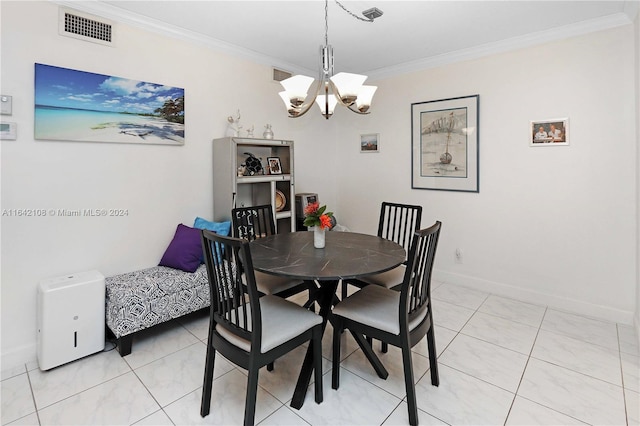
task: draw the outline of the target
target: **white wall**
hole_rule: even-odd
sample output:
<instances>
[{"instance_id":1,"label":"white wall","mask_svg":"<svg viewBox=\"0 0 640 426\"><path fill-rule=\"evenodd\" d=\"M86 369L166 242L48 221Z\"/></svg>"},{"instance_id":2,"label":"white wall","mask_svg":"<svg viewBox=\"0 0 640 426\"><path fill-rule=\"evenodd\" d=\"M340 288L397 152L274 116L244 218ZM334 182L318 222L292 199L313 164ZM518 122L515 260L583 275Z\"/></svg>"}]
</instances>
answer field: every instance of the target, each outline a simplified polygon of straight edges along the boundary
<instances>
[{"instance_id":1,"label":"white wall","mask_svg":"<svg viewBox=\"0 0 640 426\"><path fill-rule=\"evenodd\" d=\"M635 324L638 335L638 340L640 343L640 119L636 118L636 141L637 159L636 163L637 193L637 208L636 212L637 234L637 253L638 259L636 267L636 299ZM640 113L640 13L637 13L634 21L635 31L635 60L636 108L637 114Z\"/></svg>"},{"instance_id":2,"label":"white wall","mask_svg":"<svg viewBox=\"0 0 640 426\"><path fill-rule=\"evenodd\" d=\"M338 173L341 184L337 209L352 231L375 232L379 205L382 200L422 204L424 226L441 219L443 225L436 267L437 278L513 297L630 324L636 304L637 226L635 214L638 196L635 89L634 84L634 29L629 26L379 81L372 114L363 120L351 118L340 122L340 144L344 149ZM411 190L411 103L470 95L480 94L480 193ZM558 117L570 117L570 147L529 147L528 142L530 121ZM360 154L357 149L359 133L381 133L380 154ZM455 247L463 251L463 264L454 264Z\"/></svg>"},{"instance_id":3,"label":"white wall","mask_svg":"<svg viewBox=\"0 0 640 426\"><path fill-rule=\"evenodd\" d=\"M1 142L2 209L52 209L116 208L129 209L127 217L2 217L1 350L3 367L35 358L36 286L43 279L95 268L107 276L157 265L179 222L191 225L196 215L211 218L213 214L211 140L225 135L227 116L240 109L244 127L255 125L255 136L261 135L266 123L272 123L276 138L297 140L305 133L321 136L315 126L326 124L317 116L295 123L287 118L277 93L281 85L271 81L271 68L216 53L209 49L122 25L115 26L119 42L116 47L108 47L57 35L58 7L48 2L2 2L1 7L1 85L3 94L13 95L13 115L4 119L18 123L18 140ZM33 139L34 66L35 62L185 88L186 142L184 146L147 146L136 144L115 144L39 141ZM304 163L317 155L313 144L296 147L296 161ZM316 188L318 184L315 178L299 178L300 187ZM326 166L327 154L318 149L320 162Z\"/></svg>"}]
</instances>

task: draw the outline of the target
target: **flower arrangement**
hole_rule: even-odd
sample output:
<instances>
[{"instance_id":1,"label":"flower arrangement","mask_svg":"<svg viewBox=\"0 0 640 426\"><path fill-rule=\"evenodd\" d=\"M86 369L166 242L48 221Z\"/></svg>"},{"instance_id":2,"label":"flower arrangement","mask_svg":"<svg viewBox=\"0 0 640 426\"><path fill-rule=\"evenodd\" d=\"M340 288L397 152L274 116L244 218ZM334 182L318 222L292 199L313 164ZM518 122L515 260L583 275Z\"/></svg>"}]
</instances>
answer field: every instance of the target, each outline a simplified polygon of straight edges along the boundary
<instances>
[{"instance_id":1,"label":"flower arrangement","mask_svg":"<svg viewBox=\"0 0 640 426\"><path fill-rule=\"evenodd\" d=\"M321 229L331 229L333 225L333 212L326 212L326 205L321 207L320 207L318 202L308 204L304 211L305 217L303 224L308 227L317 226Z\"/></svg>"}]
</instances>

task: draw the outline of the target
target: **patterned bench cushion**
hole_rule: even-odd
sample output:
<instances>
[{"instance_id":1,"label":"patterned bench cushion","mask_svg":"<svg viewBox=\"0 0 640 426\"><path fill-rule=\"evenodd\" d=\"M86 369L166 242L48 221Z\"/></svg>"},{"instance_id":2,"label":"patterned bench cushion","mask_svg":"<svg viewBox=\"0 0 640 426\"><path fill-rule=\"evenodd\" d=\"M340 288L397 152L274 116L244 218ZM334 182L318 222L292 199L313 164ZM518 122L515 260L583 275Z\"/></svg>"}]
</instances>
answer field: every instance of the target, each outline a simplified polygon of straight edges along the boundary
<instances>
[{"instance_id":1,"label":"patterned bench cushion","mask_svg":"<svg viewBox=\"0 0 640 426\"><path fill-rule=\"evenodd\" d=\"M159 266L106 278L106 315L107 325L118 338L190 313L210 305L209 287L206 267L203 263L194 273L187 272L163 266Z\"/></svg>"}]
</instances>

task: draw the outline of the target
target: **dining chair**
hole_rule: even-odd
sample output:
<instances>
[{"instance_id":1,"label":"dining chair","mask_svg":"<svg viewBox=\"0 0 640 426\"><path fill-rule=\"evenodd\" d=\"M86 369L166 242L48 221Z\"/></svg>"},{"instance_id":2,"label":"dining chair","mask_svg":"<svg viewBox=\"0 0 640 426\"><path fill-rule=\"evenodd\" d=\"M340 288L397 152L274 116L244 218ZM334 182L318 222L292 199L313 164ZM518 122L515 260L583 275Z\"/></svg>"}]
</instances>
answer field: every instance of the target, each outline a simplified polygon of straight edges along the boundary
<instances>
[{"instance_id":1,"label":"dining chair","mask_svg":"<svg viewBox=\"0 0 640 426\"><path fill-rule=\"evenodd\" d=\"M380 237L393 241L401 245L408 253L413 233L420 229L422 213L422 207L418 205L414 205L386 202L382 202L380 212L377 235ZM341 295L343 299L347 297L347 284L362 288L370 284L374 284L389 288L395 287L399 286L403 279L406 265L406 260L403 264L389 271L381 273L364 276L357 279L352 279L343 281Z\"/></svg>"},{"instance_id":2,"label":"dining chair","mask_svg":"<svg viewBox=\"0 0 640 426\"><path fill-rule=\"evenodd\" d=\"M234 237L244 239L249 241L275 234L276 232L272 204L247 207L239 207L232 209L232 215L233 233ZM317 289L314 283L312 282L271 275L255 270L256 284L259 292L263 294L274 295L284 298L286 298L305 291L309 291L309 296L304 306L306 308L313 306L313 296Z\"/></svg>"},{"instance_id":3,"label":"dining chair","mask_svg":"<svg viewBox=\"0 0 640 426\"><path fill-rule=\"evenodd\" d=\"M306 342L310 342L313 354L313 362L315 373L315 401L319 403L323 401L322 384L322 356L321 352L322 318L314 313L280 297L269 295L260 295L257 289L251 255L248 241L203 230L201 238L209 282L211 299L209 328L200 415L204 417L210 414L215 356L218 351L228 360L246 370L248 374L244 419L244 425L254 425L259 369Z\"/></svg>"},{"instance_id":4,"label":"dining chair","mask_svg":"<svg viewBox=\"0 0 640 426\"><path fill-rule=\"evenodd\" d=\"M411 354L411 350L426 334L427 340L432 385L439 386L439 380L430 292L431 286L431 276L442 222L438 222L426 229L415 231L410 248L404 277L399 291L376 285L369 285L338 303L332 311L333 337L332 388L337 390L339 386L340 372L340 335L347 328L360 345L367 359L371 362L379 376L386 378L381 372L388 374L366 340L364 336L372 337L388 344L401 348L410 425L416 425L418 421L414 379Z\"/></svg>"}]
</instances>

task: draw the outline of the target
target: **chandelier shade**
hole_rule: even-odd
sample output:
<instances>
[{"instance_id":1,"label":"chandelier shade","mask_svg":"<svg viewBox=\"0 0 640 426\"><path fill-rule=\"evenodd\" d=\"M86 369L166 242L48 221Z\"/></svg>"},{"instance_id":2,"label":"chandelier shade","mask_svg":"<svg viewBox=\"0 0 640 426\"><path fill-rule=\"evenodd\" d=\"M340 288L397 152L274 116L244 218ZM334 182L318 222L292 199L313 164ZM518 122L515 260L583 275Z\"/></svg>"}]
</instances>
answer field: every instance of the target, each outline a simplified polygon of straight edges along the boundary
<instances>
[{"instance_id":1,"label":"chandelier shade","mask_svg":"<svg viewBox=\"0 0 640 426\"><path fill-rule=\"evenodd\" d=\"M358 114L368 114L377 86L365 86L364 83L368 77L364 75L342 72L334 74L334 63L333 48L328 43L328 0L325 0L325 44L320 47L320 66L318 82L313 96L309 97L309 90L314 81L311 77L300 75L293 76L280 82L284 90L279 94L285 105L290 118L296 118L304 115L315 102L319 107L323 116L327 119L332 116L336 106L339 104ZM377 17L381 16L382 12L377 9L377 16L372 17L363 12L368 19L361 18L350 12L336 0L337 4L354 17L365 22L372 22Z\"/></svg>"}]
</instances>

